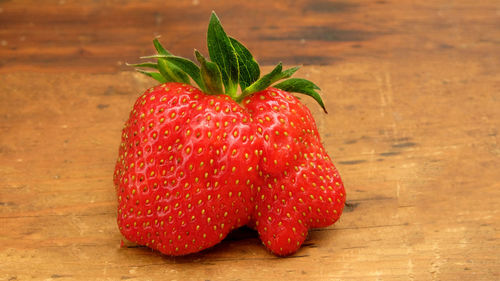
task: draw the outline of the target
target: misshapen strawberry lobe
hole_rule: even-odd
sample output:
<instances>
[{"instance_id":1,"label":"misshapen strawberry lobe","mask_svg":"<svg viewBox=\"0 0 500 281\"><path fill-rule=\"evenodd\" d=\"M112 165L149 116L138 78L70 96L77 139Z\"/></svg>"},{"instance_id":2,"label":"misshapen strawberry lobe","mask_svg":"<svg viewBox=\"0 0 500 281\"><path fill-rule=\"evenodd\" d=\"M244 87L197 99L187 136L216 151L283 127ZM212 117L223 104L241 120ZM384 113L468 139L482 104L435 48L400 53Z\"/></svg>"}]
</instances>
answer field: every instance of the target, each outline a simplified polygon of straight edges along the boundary
<instances>
[{"instance_id":1,"label":"misshapen strawberry lobe","mask_svg":"<svg viewBox=\"0 0 500 281\"><path fill-rule=\"evenodd\" d=\"M306 237L308 229L327 226L333 224L340 217L345 201L345 191L338 172L321 144L319 135L313 118L308 108L287 92L277 89L269 88L255 94L243 102L246 108L256 122L258 132L263 139L263 152L260 162L260 183L257 189L256 211L253 215L257 229L264 244L274 253L280 255L287 255L296 251L303 242Z\"/></svg>"}]
</instances>

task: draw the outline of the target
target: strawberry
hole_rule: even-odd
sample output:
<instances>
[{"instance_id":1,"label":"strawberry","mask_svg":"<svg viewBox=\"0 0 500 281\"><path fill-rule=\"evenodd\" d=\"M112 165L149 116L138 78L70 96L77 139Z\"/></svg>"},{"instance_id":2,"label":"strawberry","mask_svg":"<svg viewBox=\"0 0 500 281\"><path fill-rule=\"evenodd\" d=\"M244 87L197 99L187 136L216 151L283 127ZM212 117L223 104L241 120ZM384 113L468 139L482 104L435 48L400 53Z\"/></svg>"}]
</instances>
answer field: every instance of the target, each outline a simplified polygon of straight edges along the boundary
<instances>
[{"instance_id":1,"label":"strawberry","mask_svg":"<svg viewBox=\"0 0 500 281\"><path fill-rule=\"evenodd\" d=\"M246 225L256 228L264 245L276 255L284 256L296 252L305 239L309 228L330 226L340 217L345 201L345 191L338 172L323 147L313 118L309 110L291 92L306 94L312 97L325 109L316 85L306 79L288 78L297 71L298 67L283 70L280 62L270 73L260 77L260 68L250 52L237 40L226 35L214 12L209 23L207 40L210 61L196 50L194 54L200 66L189 60L172 55L155 38L153 42L158 54L146 57L157 61L135 64L140 72L158 80L161 84L149 89L137 99L123 130L114 177L114 182L118 200L118 225L121 233L129 240L169 255L183 255L200 251L218 243L233 229ZM153 73L141 68L153 68Z\"/></svg>"}]
</instances>

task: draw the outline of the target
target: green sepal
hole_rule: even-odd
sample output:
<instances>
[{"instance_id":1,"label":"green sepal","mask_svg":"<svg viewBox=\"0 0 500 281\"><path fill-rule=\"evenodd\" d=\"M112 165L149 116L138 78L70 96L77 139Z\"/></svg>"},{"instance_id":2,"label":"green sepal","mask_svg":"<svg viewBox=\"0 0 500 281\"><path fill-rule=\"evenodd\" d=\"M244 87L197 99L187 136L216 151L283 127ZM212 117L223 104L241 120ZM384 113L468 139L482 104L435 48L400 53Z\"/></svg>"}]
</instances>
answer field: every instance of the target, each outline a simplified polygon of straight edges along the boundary
<instances>
[{"instance_id":1,"label":"green sepal","mask_svg":"<svg viewBox=\"0 0 500 281\"><path fill-rule=\"evenodd\" d=\"M164 83L168 82L160 73L154 72L150 72L138 69L135 71L137 71L154 79L160 82L160 83Z\"/></svg>"},{"instance_id":2,"label":"green sepal","mask_svg":"<svg viewBox=\"0 0 500 281\"><path fill-rule=\"evenodd\" d=\"M146 56L140 58L161 58L165 59L183 71L190 76L197 85L201 88L203 87L203 83L201 78L200 69L198 66L191 61L187 59L181 57L169 55L163 55L157 54L159 55Z\"/></svg>"},{"instance_id":3,"label":"green sepal","mask_svg":"<svg viewBox=\"0 0 500 281\"><path fill-rule=\"evenodd\" d=\"M165 76L167 80L172 81L184 83L189 83L190 81L188 75L178 67L172 63L166 60L158 58L158 66L157 68L163 76ZM155 48L160 55L173 55L165 49L156 37L153 42Z\"/></svg>"},{"instance_id":4,"label":"green sepal","mask_svg":"<svg viewBox=\"0 0 500 281\"><path fill-rule=\"evenodd\" d=\"M238 59L234 47L233 47L229 38L225 32L215 12L212 12L207 33L207 47L211 61L217 64L220 70L222 76L222 80L225 87L225 93L232 97L234 97L237 91L239 78L239 70Z\"/></svg>"},{"instance_id":5,"label":"green sepal","mask_svg":"<svg viewBox=\"0 0 500 281\"><path fill-rule=\"evenodd\" d=\"M236 53L239 67L239 82L241 90L243 90L257 80L260 76L260 69L258 64L256 60L255 60L250 52L245 46L235 39L231 37L229 37L232 45Z\"/></svg>"},{"instance_id":6,"label":"green sepal","mask_svg":"<svg viewBox=\"0 0 500 281\"><path fill-rule=\"evenodd\" d=\"M137 67L148 68L158 69L158 67L157 63L151 62L144 62L146 63L130 64L126 63L127 66Z\"/></svg>"},{"instance_id":7,"label":"green sepal","mask_svg":"<svg viewBox=\"0 0 500 281\"><path fill-rule=\"evenodd\" d=\"M297 66L286 70L282 72L280 77L277 77L279 78L274 81L277 81L283 79L285 79L291 77L299 68L300 70L300 66Z\"/></svg>"},{"instance_id":8,"label":"green sepal","mask_svg":"<svg viewBox=\"0 0 500 281\"><path fill-rule=\"evenodd\" d=\"M163 76L169 81L184 83L189 83L190 81L189 76L180 69L165 59L158 58L158 69L162 76Z\"/></svg>"},{"instance_id":9,"label":"green sepal","mask_svg":"<svg viewBox=\"0 0 500 281\"><path fill-rule=\"evenodd\" d=\"M273 86L273 87L289 92L293 92L305 94L311 97L317 101L320 106L321 106L325 113L328 113L323 102L320 95L315 91L321 89L312 82L308 80L299 78L291 78L284 81Z\"/></svg>"},{"instance_id":10,"label":"green sepal","mask_svg":"<svg viewBox=\"0 0 500 281\"><path fill-rule=\"evenodd\" d=\"M195 54L196 58L200 64L201 74L202 80L204 85L204 89L208 94L212 94L216 95L219 94L223 94L224 92L221 73L219 67L214 63L206 60L204 56L195 49Z\"/></svg>"},{"instance_id":11,"label":"green sepal","mask_svg":"<svg viewBox=\"0 0 500 281\"><path fill-rule=\"evenodd\" d=\"M278 77L282 72L282 63L279 63L271 72L263 76L249 86L243 90L241 97L242 100L245 96L246 96L252 93L258 92L265 89L271 85L277 76Z\"/></svg>"},{"instance_id":12,"label":"green sepal","mask_svg":"<svg viewBox=\"0 0 500 281\"><path fill-rule=\"evenodd\" d=\"M261 91L272 85L274 83L282 79L288 78L296 72L300 67L295 67L282 71L282 63L280 62L271 72L263 76L252 84L242 91L242 96L238 99L240 100L249 95L253 93Z\"/></svg>"},{"instance_id":13,"label":"green sepal","mask_svg":"<svg viewBox=\"0 0 500 281\"><path fill-rule=\"evenodd\" d=\"M165 49L161 44L157 38L156 37L153 41L154 46L158 53L158 54L165 55L173 55Z\"/></svg>"}]
</instances>

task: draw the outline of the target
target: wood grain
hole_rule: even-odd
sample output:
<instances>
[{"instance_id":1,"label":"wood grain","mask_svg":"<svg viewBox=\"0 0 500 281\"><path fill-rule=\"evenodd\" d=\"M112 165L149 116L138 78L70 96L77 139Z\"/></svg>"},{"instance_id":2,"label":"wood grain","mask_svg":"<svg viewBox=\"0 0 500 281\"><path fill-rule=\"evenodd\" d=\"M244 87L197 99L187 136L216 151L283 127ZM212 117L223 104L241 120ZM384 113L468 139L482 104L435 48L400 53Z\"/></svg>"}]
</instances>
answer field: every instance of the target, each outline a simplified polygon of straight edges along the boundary
<instances>
[{"instance_id":1,"label":"wood grain","mask_svg":"<svg viewBox=\"0 0 500 281\"><path fill-rule=\"evenodd\" d=\"M304 0L235 2L231 1L0 1L0 280L270 280L500 280L500 169L499 129L500 125L500 6L497 1L308 1ZM240 229L214 248L186 257L170 258L126 242L120 247L121 237L115 223L116 204L112 176L122 125L136 97L154 83L122 65L152 52L151 39L158 34L173 53L190 57L194 47L204 51L205 28L211 10L216 10L228 32L246 43L266 69L276 62L305 65L298 75L315 81L321 88L329 112L326 116L311 99L303 99L315 116L325 147L339 168L347 189L348 204L340 221L332 227L312 231L302 250L288 258L278 258L267 252L252 230Z\"/></svg>"}]
</instances>

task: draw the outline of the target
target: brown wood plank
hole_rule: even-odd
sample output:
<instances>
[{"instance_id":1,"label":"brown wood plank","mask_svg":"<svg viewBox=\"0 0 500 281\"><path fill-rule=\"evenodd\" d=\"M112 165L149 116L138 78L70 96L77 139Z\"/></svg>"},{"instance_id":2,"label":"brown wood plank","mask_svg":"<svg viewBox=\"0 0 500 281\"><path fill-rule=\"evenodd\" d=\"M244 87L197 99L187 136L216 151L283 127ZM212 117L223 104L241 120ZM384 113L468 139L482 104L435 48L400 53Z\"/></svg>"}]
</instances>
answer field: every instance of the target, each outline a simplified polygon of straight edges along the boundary
<instances>
[{"instance_id":1,"label":"brown wood plank","mask_svg":"<svg viewBox=\"0 0 500 281\"><path fill-rule=\"evenodd\" d=\"M500 21L498 1L303 1L194 1L0 1L0 280L288 280L500 280L500 206L500 154L498 131L500 127ZM277 258L266 251L253 231L241 228L213 249L185 257L167 257L127 242L120 248L121 236L115 224L115 199L112 176L122 125L136 97L154 82L128 69L122 64L152 52L151 39L159 34L172 52L191 57L193 47L203 50L206 25L211 9L216 10L229 33L244 41L266 67L281 60L287 64L306 64L297 75L315 81L321 88L329 112L326 116L310 98L302 99L313 112L326 148L339 168L347 189L348 205L340 221L332 227L312 231L303 248L290 258Z\"/></svg>"}]
</instances>

